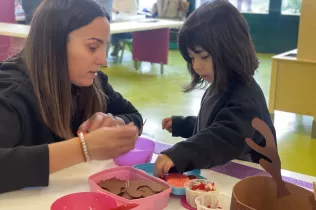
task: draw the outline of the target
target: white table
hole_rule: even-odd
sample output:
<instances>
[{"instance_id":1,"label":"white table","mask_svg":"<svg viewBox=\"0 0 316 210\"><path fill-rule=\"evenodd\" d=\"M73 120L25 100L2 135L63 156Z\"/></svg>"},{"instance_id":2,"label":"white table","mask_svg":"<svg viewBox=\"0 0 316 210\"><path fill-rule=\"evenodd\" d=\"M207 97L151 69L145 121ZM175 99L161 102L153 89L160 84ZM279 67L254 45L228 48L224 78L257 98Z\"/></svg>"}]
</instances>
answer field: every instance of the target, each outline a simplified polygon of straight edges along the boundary
<instances>
[{"instance_id":1,"label":"white table","mask_svg":"<svg viewBox=\"0 0 316 210\"><path fill-rule=\"evenodd\" d=\"M2 194L0 194L0 210L45 210L50 209L51 204L57 199L67 194L86 191L89 191L88 177L93 174L111 167L115 167L115 164L111 161L95 161L88 164L80 164L58 172L50 176L50 187L44 188L23 190ZM238 179L209 170L202 170L202 176L215 181L221 186L222 193L230 197L232 192L232 187L240 180ZM310 182L316 181L316 177L312 177L287 171L282 170L282 175ZM181 206L179 198L170 197L169 204L166 210L181 210L186 209ZM259 165L241 161L233 161L256 168L261 168ZM154 161L156 158L156 154L153 159Z\"/></svg>"},{"instance_id":2,"label":"white table","mask_svg":"<svg viewBox=\"0 0 316 210\"><path fill-rule=\"evenodd\" d=\"M183 21L176 20L156 19L149 19L137 20L137 18L131 18L131 21L121 21L110 23L111 30L110 31L111 34L128 33L133 33L133 59L135 62L135 68L138 69L138 61L141 61L161 64L161 75L164 71L164 65L168 63L169 39L169 29L179 28L183 25ZM0 22L0 35L13 37L18 38L25 38L29 35L30 26L28 25L5 23Z\"/></svg>"},{"instance_id":3,"label":"white table","mask_svg":"<svg viewBox=\"0 0 316 210\"><path fill-rule=\"evenodd\" d=\"M110 23L111 30L110 33L113 34L132 32L145 31L158 29L169 28L179 28L183 25L183 21L173 20L158 19L158 21L156 22L140 22L143 20L126 21L122 21ZM0 22L0 35L7 36L23 38L27 37L31 26L27 25L20 24L6 23Z\"/></svg>"}]
</instances>

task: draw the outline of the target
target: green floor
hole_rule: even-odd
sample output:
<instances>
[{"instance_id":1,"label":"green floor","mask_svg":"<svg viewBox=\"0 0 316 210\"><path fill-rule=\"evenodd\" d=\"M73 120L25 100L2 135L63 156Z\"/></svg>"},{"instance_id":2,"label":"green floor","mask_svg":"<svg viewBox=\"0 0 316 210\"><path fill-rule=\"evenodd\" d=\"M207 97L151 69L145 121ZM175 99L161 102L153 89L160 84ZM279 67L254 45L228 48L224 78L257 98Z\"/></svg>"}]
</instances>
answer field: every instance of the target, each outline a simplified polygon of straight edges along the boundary
<instances>
[{"instance_id":1,"label":"green floor","mask_svg":"<svg viewBox=\"0 0 316 210\"><path fill-rule=\"evenodd\" d=\"M179 138L172 138L170 134L161 129L161 120L165 117L173 115L196 115L198 112L202 95L204 91L200 89L189 94L184 94L181 88L190 80L183 60L177 51L170 51L169 56L169 63L165 68L165 74L160 76L160 66L143 63L139 71L133 70L133 64L130 53L126 51L122 65L117 63L109 58L109 67L105 71L109 76L110 82L115 89L121 93L137 107L147 121L144 128L144 132L153 136L155 140L171 144L183 140ZM282 160L282 168L300 173L316 176L316 139L311 139L310 137L312 118L305 116L298 116L290 113L276 112L275 117L275 126L277 131L279 152ZM259 55L260 61L260 67L255 77L258 82L261 86L268 101L271 67L271 55Z\"/></svg>"}]
</instances>

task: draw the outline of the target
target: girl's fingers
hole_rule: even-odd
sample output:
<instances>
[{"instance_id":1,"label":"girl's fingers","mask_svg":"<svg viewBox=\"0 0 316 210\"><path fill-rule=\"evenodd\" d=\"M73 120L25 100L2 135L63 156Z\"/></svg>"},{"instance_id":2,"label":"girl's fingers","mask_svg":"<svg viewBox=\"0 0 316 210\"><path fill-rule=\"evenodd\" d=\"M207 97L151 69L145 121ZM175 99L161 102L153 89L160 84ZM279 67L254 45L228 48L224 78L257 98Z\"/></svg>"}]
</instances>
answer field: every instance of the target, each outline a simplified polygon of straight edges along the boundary
<instances>
[{"instance_id":1,"label":"girl's fingers","mask_svg":"<svg viewBox=\"0 0 316 210\"><path fill-rule=\"evenodd\" d=\"M162 124L162 128L165 129L167 125L168 122L171 121L171 118L165 118L164 120L163 118Z\"/></svg>"},{"instance_id":2,"label":"girl's fingers","mask_svg":"<svg viewBox=\"0 0 316 210\"><path fill-rule=\"evenodd\" d=\"M155 166L154 172L154 176L158 177L163 175L163 165L162 167L161 163L156 163Z\"/></svg>"},{"instance_id":3,"label":"girl's fingers","mask_svg":"<svg viewBox=\"0 0 316 210\"><path fill-rule=\"evenodd\" d=\"M168 121L170 122L167 122L166 127L165 125L166 129L170 129L172 126L172 121Z\"/></svg>"},{"instance_id":4,"label":"girl's fingers","mask_svg":"<svg viewBox=\"0 0 316 210\"><path fill-rule=\"evenodd\" d=\"M171 167L173 167L173 164L169 161L167 161L167 163L166 161L163 169L163 173L165 173L161 175L163 175L168 173Z\"/></svg>"}]
</instances>

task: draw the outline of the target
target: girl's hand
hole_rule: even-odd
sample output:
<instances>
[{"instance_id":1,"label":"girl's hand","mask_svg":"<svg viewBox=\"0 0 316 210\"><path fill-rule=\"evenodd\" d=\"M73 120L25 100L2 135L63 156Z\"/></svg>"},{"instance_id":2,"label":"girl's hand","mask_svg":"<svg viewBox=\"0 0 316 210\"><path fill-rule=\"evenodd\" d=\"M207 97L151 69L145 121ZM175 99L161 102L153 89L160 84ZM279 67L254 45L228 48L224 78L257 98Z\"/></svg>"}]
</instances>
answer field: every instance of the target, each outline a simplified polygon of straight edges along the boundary
<instances>
[{"instance_id":1,"label":"girl's hand","mask_svg":"<svg viewBox=\"0 0 316 210\"><path fill-rule=\"evenodd\" d=\"M164 175L168 173L170 169L170 168L174 167L174 163L173 162L167 155L162 154L160 155L159 155L155 163L154 170L154 176L159 177Z\"/></svg>"},{"instance_id":2,"label":"girl's hand","mask_svg":"<svg viewBox=\"0 0 316 210\"><path fill-rule=\"evenodd\" d=\"M122 125L125 125L125 121L120 118L116 117L116 119L113 115L109 114L106 114L101 112L97 112L89 119L83 123L82 124L79 128L79 131L85 133L91 132L103 127L114 127Z\"/></svg>"},{"instance_id":3,"label":"girl's hand","mask_svg":"<svg viewBox=\"0 0 316 210\"><path fill-rule=\"evenodd\" d=\"M124 154L128 152L133 149L134 149L136 141L138 137L138 128L132 123L117 127L103 127L94 131L90 133L85 136L85 140L87 145L88 151L90 155L92 160L105 160L115 158Z\"/></svg>"},{"instance_id":4,"label":"girl's hand","mask_svg":"<svg viewBox=\"0 0 316 210\"><path fill-rule=\"evenodd\" d=\"M169 133L172 133L172 119L173 118L170 117L166 118L162 120L162 129L165 129L169 131Z\"/></svg>"}]
</instances>

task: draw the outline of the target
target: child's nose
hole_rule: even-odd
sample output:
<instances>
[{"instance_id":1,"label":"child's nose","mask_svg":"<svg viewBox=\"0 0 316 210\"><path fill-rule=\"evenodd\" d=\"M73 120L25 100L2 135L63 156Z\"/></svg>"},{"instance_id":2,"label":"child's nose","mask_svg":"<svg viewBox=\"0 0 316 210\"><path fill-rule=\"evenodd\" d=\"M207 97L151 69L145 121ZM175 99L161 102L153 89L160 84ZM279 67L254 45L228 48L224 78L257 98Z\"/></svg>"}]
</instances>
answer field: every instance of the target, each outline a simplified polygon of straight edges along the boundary
<instances>
[{"instance_id":1,"label":"child's nose","mask_svg":"<svg viewBox=\"0 0 316 210\"><path fill-rule=\"evenodd\" d=\"M202 70L203 68L203 67L202 63L198 61L194 61L193 64L193 69L198 72Z\"/></svg>"}]
</instances>

